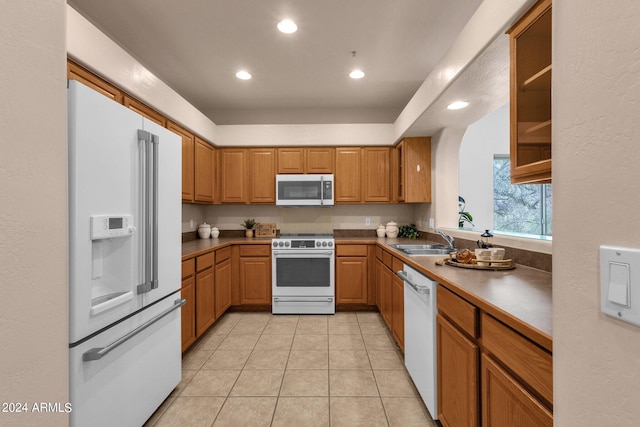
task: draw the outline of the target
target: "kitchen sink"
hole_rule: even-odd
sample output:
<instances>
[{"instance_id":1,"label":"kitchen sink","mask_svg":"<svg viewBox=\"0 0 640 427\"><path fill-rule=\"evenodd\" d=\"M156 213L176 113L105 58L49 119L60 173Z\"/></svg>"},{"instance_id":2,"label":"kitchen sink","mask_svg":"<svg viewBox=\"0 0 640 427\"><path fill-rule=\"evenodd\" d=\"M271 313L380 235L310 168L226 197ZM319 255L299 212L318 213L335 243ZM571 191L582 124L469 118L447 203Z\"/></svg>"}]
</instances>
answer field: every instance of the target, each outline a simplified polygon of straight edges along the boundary
<instances>
[{"instance_id":1,"label":"kitchen sink","mask_svg":"<svg viewBox=\"0 0 640 427\"><path fill-rule=\"evenodd\" d=\"M449 253L457 250L457 248L453 248L442 244L390 244L390 246L404 253L409 256L437 255L448 255Z\"/></svg>"}]
</instances>

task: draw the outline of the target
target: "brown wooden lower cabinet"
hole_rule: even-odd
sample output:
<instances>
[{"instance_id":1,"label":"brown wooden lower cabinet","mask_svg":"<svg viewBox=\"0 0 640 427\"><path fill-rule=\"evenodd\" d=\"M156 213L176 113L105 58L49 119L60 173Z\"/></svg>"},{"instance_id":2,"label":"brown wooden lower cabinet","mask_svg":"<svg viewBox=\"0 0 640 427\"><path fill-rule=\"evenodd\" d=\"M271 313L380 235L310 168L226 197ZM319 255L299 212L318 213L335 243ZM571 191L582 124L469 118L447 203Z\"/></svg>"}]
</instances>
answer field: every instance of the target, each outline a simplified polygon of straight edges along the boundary
<instances>
[{"instance_id":1,"label":"brown wooden lower cabinet","mask_svg":"<svg viewBox=\"0 0 640 427\"><path fill-rule=\"evenodd\" d=\"M215 280L215 315L216 319L220 318L231 305L232 268L231 257L231 248L229 247L216 251Z\"/></svg>"},{"instance_id":2,"label":"brown wooden lower cabinet","mask_svg":"<svg viewBox=\"0 0 640 427\"><path fill-rule=\"evenodd\" d=\"M271 292L272 288L271 279L271 249L269 245L241 245L239 253L240 257L239 262L240 305L267 305L271 304Z\"/></svg>"},{"instance_id":3,"label":"brown wooden lower cabinet","mask_svg":"<svg viewBox=\"0 0 640 427\"><path fill-rule=\"evenodd\" d=\"M196 260L196 267L197 271L195 284L196 310L196 336L199 336L207 330L215 321L215 287L213 262L215 253L211 253L197 257Z\"/></svg>"},{"instance_id":4,"label":"brown wooden lower cabinet","mask_svg":"<svg viewBox=\"0 0 640 427\"><path fill-rule=\"evenodd\" d=\"M182 350L183 352L196 341L195 322L195 259L191 259L182 262L182 274L181 297L186 300L186 304L181 307L181 328Z\"/></svg>"},{"instance_id":5,"label":"brown wooden lower cabinet","mask_svg":"<svg viewBox=\"0 0 640 427\"><path fill-rule=\"evenodd\" d=\"M489 356L483 354L481 363L482 373L482 412L483 426L500 427L544 427L553 425L553 417L551 412L544 406L513 377Z\"/></svg>"},{"instance_id":6,"label":"brown wooden lower cabinet","mask_svg":"<svg viewBox=\"0 0 640 427\"><path fill-rule=\"evenodd\" d=\"M479 347L443 316L438 313L436 321L437 341L437 359L438 417L444 427L477 427L479 419Z\"/></svg>"},{"instance_id":7,"label":"brown wooden lower cabinet","mask_svg":"<svg viewBox=\"0 0 640 427\"><path fill-rule=\"evenodd\" d=\"M367 245L337 245L336 250L335 275L336 291L336 304L366 304L368 299L368 249Z\"/></svg>"},{"instance_id":8,"label":"brown wooden lower cabinet","mask_svg":"<svg viewBox=\"0 0 640 427\"><path fill-rule=\"evenodd\" d=\"M402 279L393 273L392 284L392 332L396 341L404 353L404 283Z\"/></svg>"}]
</instances>

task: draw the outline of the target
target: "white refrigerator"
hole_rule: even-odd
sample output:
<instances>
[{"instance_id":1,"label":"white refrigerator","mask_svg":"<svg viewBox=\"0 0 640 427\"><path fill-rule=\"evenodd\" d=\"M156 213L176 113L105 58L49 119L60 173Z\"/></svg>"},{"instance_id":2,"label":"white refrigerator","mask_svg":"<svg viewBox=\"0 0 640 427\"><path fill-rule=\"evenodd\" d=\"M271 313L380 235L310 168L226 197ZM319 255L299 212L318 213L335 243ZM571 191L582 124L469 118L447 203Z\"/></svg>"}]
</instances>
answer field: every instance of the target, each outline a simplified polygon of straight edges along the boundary
<instances>
[{"instance_id":1,"label":"white refrigerator","mask_svg":"<svg viewBox=\"0 0 640 427\"><path fill-rule=\"evenodd\" d=\"M181 378L181 307L184 303L180 296L181 224L181 138L164 128L76 81L68 80L68 156L69 250L70 393L72 426L141 426L177 385Z\"/></svg>"}]
</instances>

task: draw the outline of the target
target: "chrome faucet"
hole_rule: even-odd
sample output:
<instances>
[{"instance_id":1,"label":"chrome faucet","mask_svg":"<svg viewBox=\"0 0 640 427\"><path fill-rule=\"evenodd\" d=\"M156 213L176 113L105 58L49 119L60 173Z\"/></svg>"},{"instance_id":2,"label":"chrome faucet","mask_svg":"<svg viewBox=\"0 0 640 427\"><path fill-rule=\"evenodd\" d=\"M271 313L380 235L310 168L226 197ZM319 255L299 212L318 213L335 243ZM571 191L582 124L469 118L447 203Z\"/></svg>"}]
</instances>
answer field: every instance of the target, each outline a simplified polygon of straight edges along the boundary
<instances>
[{"instance_id":1,"label":"chrome faucet","mask_svg":"<svg viewBox=\"0 0 640 427\"><path fill-rule=\"evenodd\" d=\"M454 238L451 236L440 230L435 229L434 231L445 239L450 247L454 248Z\"/></svg>"}]
</instances>

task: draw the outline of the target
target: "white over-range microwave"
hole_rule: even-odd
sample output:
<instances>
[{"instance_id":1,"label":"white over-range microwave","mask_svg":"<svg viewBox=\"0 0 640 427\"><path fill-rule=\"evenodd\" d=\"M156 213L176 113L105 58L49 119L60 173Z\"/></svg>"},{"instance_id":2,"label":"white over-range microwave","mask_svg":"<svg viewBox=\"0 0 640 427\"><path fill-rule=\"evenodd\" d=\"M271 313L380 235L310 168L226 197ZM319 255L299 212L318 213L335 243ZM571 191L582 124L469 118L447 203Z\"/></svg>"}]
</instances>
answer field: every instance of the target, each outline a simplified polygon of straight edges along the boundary
<instances>
[{"instance_id":1,"label":"white over-range microwave","mask_svg":"<svg viewBox=\"0 0 640 427\"><path fill-rule=\"evenodd\" d=\"M281 206L334 206L334 174L278 174L276 177L276 205Z\"/></svg>"}]
</instances>

